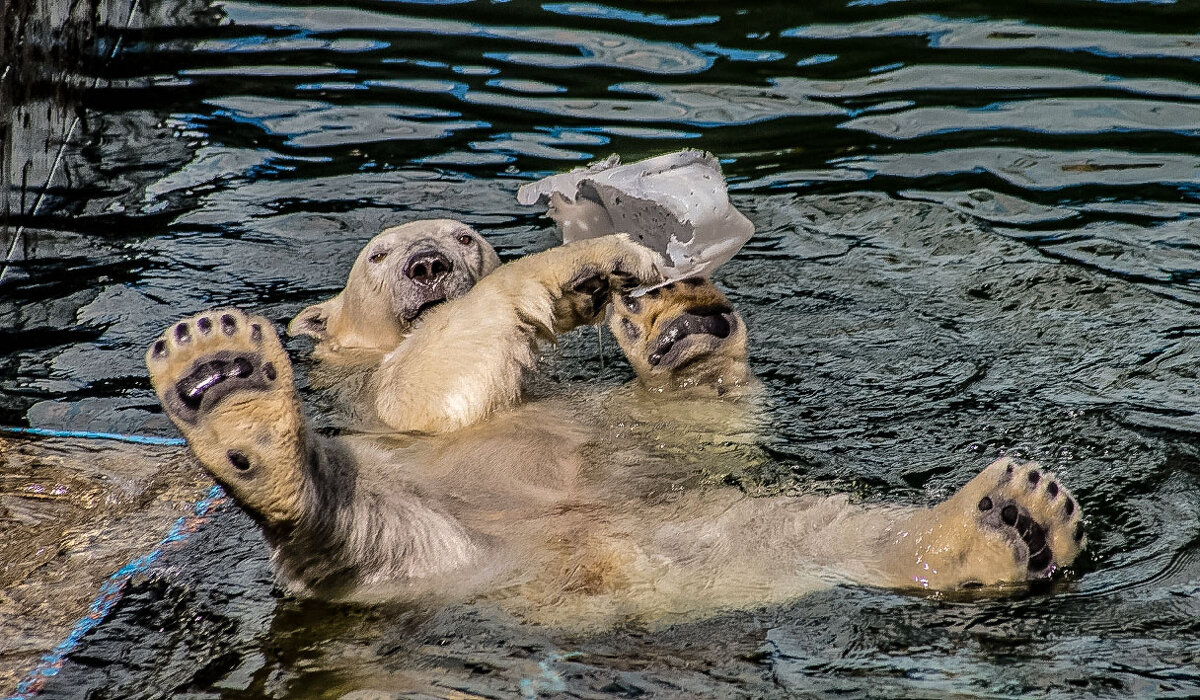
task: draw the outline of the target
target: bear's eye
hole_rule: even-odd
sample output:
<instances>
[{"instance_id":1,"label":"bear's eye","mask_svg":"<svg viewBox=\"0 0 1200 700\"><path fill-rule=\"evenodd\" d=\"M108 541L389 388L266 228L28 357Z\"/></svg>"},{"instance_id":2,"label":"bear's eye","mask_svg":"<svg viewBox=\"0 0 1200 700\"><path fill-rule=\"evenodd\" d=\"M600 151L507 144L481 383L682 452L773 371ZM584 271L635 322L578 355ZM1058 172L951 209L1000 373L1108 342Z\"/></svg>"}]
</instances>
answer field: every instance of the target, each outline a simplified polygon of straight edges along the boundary
<instances>
[{"instance_id":1,"label":"bear's eye","mask_svg":"<svg viewBox=\"0 0 1200 700\"><path fill-rule=\"evenodd\" d=\"M622 295L621 299L624 305L630 312L635 314L639 312L641 307L640 301L636 298L630 295Z\"/></svg>"},{"instance_id":2,"label":"bear's eye","mask_svg":"<svg viewBox=\"0 0 1200 700\"><path fill-rule=\"evenodd\" d=\"M465 246L473 243L473 238L468 234L463 234L459 235L457 239L459 243Z\"/></svg>"},{"instance_id":3,"label":"bear's eye","mask_svg":"<svg viewBox=\"0 0 1200 700\"><path fill-rule=\"evenodd\" d=\"M377 250L372 252L368 259L372 263L379 263L384 260L387 256L389 252L388 250Z\"/></svg>"}]
</instances>

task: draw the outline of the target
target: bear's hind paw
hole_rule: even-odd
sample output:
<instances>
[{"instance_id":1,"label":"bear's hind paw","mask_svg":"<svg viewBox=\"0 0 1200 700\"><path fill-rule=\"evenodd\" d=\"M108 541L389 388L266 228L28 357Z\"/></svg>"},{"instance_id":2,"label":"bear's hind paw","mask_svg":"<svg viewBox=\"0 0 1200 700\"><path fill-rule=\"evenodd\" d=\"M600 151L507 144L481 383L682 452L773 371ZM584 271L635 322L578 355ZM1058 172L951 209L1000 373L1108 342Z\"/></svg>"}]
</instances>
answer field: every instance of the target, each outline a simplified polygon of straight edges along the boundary
<instances>
[{"instance_id":1,"label":"bear's hind paw","mask_svg":"<svg viewBox=\"0 0 1200 700\"><path fill-rule=\"evenodd\" d=\"M1009 458L992 463L977 479L993 480L995 485L979 498L976 507L981 527L1001 532L1012 541L1019 559L1024 559L1028 578L1033 579L1048 577L1059 567L1071 564L1086 545L1081 510L1069 490L1062 486L1053 473L1043 470L1035 463L1020 464Z\"/></svg>"}]
</instances>

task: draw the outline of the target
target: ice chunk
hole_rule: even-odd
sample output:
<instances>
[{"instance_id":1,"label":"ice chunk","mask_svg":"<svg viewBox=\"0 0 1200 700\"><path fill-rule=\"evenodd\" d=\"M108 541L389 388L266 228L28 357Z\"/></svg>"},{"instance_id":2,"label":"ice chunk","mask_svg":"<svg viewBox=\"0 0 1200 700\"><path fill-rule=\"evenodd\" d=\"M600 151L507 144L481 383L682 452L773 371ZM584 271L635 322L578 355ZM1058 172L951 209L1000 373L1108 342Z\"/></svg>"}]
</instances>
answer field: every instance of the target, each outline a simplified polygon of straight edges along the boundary
<instances>
[{"instance_id":1,"label":"ice chunk","mask_svg":"<svg viewBox=\"0 0 1200 700\"><path fill-rule=\"evenodd\" d=\"M525 205L541 204L548 207L548 215L557 222L564 243L623 231L664 256L668 266L664 271L668 282L691 276L708 275L735 254L754 233L753 224L731 204L719 164L713 154L687 149L622 166L616 154L583 168L523 185L518 191L518 201Z\"/></svg>"}]
</instances>

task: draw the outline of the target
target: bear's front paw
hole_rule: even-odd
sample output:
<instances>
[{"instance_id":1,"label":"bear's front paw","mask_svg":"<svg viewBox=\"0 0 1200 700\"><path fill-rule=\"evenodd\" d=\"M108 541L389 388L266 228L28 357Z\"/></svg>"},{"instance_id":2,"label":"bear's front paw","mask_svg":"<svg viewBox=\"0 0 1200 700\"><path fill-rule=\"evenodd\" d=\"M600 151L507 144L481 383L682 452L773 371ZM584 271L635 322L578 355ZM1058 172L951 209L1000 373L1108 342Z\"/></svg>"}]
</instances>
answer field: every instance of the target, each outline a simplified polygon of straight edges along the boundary
<instances>
[{"instance_id":1,"label":"bear's front paw","mask_svg":"<svg viewBox=\"0 0 1200 700\"><path fill-rule=\"evenodd\" d=\"M571 274L565 278L556 310L557 328L559 332L581 325L589 325L598 322L614 291L627 291L637 287L655 284L663 280L660 256L652 250L633 241L625 234L615 234L595 239L571 243L563 247L573 252Z\"/></svg>"},{"instance_id":2,"label":"bear's front paw","mask_svg":"<svg viewBox=\"0 0 1200 700\"><path fill-rule=\"evenodd\" d=\"M290 362L270 322L261 316L250 316L233 309L206 312L181 320L170 328L152 344L146 355L146 361L154 388L168 414L178 424L195 425L218 404L232 395L294 391Z\"/></svg>"}]
</instances>

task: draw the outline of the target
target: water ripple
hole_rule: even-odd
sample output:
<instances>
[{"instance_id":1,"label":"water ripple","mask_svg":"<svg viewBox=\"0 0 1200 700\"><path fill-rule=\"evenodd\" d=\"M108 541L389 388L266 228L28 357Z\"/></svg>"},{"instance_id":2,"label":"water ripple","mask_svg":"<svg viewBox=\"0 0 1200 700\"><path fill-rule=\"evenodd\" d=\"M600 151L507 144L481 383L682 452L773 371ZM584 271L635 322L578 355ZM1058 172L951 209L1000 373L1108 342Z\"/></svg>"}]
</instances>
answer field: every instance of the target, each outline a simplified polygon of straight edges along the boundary
<instances>
[{"instance_id":1,"label":"water ripple","mask_svg":"<svg viewBox=\"0 0 1200 700\"><path fill-rule=\"evenodd\" d=\"M1126 58L1141 57L1200 60L1200 38L1193 34L1151 34L1114 30L1097 30L1039 26L1016 20L964 20L925 15L846 24L817 24L789 29L783 32L784 36L809 39L845 39L916 35L928 37L930 45L935 48L1013 50L1044 49L1059 51L1082 51L1108 57Z\"/></svg>"},{"instance_id":2,"label":"water ripple","mask_svg":"<svg viewBox=\"0 0 1200 700\"><path fill-rule=\"evenodd\" d=\"M506 40L563 47L577 50L577 55L522 51L487 52L483 56L514 63L545 68L605 67L626 69L657 74L685 74L702 72L711 65L712 59L702 53L674 43L642 40L632 36L606 32L557 28L492 26L459 21L416 17L348 8L299 9L283 6L229 2L223 5L230 20L241 26L287 27L310 32L332 33L358 31L466 37L493 40Z\"/></svg>"},{"instance_id":3,"label":"water ripple","mask_svg":"<svg viewBox=\"0 0 1200 700\"><path fill-rule=\"evenodd\" d=\"M218 110L215 114L257 125L270 135L286 136L285 145L303 148L313 148L391 140L414 140L439 139L454 131L487 127L487 123L454 119L459 114L435 109L386 105L335 106L328 103L255 97L231 97L209 101Z\"/></svg>"},{"instance_id":4,"label":"water ripple","mask_svg":"<svg viewBox=\"0 0 1200 700\"><path fill-rule=\"evenodd\" d=\"M883 175L907 178L922 178L944 173L986 172L1023 189L1046 190L1087 185L1200 184L1200 154L1182 153L1139 154L1112 150L1063 151L1020 148L982 147L920 153L854 157L835 161L836 167Z\"/></svg>"},{"instance_id":5,"label":"water ripple","mask_svg":"<svg viewBox=\"0 0 1200 700\"><path fill-rule=\"evenodd\" d=\"M841 124L842 128L859 129L890 138L911 139L942 133L982 130L1006 129L1025 130L1050 134L1093 134L1136 131L1162 131L1193 135L1200 134L1200 105L1188 105L1142 100L1085 99L1047 99L998 103L984 108L968 109L941 107L918 108L891 114L860 117Z\"/></svg>"}]
</instances>

